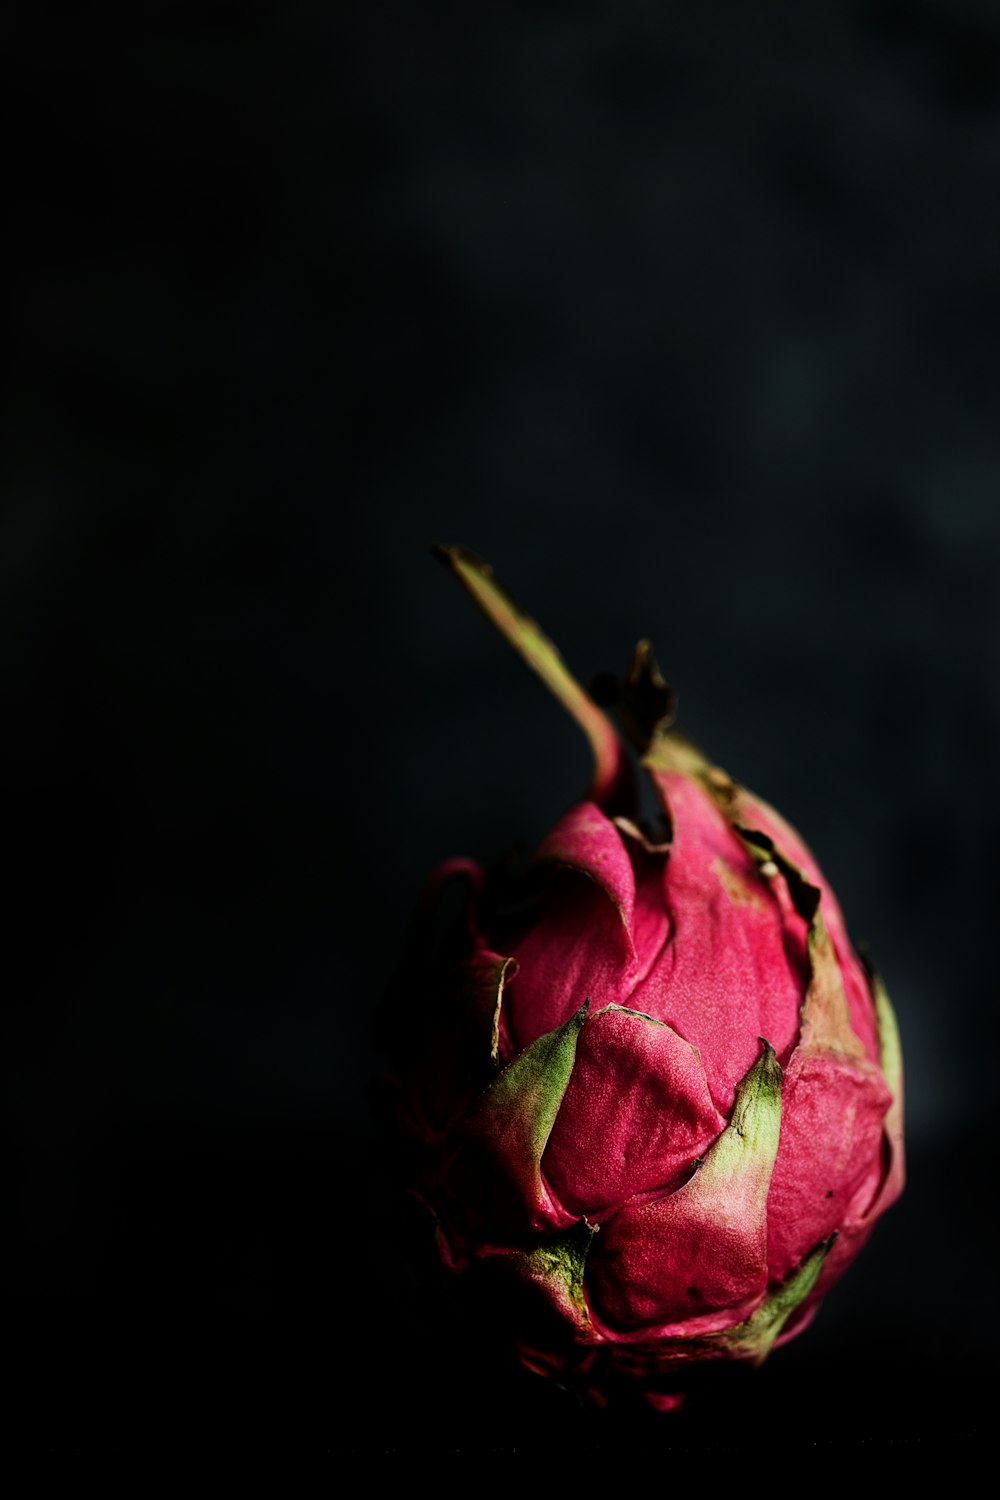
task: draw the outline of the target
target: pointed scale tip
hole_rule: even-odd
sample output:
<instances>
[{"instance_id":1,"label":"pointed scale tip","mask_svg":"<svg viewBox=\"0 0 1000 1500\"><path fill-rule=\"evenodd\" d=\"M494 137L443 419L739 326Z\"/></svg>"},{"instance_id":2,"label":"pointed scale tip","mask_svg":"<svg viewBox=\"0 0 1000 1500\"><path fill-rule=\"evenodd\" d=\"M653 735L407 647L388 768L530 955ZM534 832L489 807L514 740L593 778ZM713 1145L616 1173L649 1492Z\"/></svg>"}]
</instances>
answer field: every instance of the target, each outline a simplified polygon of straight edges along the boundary
<instances>
[{"instance_id":1,"label":"pointed scale tip","mask_svg":"<svg viewBox=\"0 0 1000 1500\"><path fill-rule=\"evenodd\" d=\"M492 567L470 549L460 544L446 544L435 542L430 547L431 555L455 573L462 564L486 576L492 576Z\"/></svg>"},{"instance_id":2,"label":"pointed scale tip","mask_svg":"<svg viewBox=\"0 0 1000 1500\"><path fill-rule=\"evenodd\" d=\"M588 794L605 812L631 812L635 797L633 772L610 720L571 674L554 645L531 617L524 613L498 581L491 566L466 547L436 545L431 549L471 596L478 607L575 720L590 742L595 771Z\"/></svg>"}]
</instances>

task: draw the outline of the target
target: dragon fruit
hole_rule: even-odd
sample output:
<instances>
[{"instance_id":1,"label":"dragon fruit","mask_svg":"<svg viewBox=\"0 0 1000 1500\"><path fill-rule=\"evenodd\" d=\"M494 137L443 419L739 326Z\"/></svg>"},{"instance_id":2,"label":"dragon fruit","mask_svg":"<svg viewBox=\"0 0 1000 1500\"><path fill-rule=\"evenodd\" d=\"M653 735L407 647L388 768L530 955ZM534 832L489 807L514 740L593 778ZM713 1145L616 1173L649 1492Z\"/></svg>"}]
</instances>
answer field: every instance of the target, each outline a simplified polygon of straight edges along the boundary
<instances>
[{"instance_id":1,"label":"dragon fruit","mask_svg":"<svg viewBox=\"0 0 1000 1500\"><path fill-rule=\"evenodd\" d=\"M465 895L461 928L415 956L386 1014L391 1113L408 1181L425 1210L444 1266L481 1287L487 1306L502 1307L523 1364L603 1399L622 1384L666 1410L682 1400L685 1371L712 1360L761 1362L774 1347L800 1331L904 1186L901 1053L895 1019L882 981L851 947L838 903L803 840L775 810L734 782L672 727L673 700L646 642L639 644L623 682L592 697L573 679L555 649L470 552L451 547L441 558L585 730L595 754L593 784L546 836L527 870L489 872L469 859L450 860L432 875L415 938L427 940L434 906L449 886ZM650 778L663 815L657 828L639 821L633 764L607 712L610 699Z\"/></svg>"}]
</instances>

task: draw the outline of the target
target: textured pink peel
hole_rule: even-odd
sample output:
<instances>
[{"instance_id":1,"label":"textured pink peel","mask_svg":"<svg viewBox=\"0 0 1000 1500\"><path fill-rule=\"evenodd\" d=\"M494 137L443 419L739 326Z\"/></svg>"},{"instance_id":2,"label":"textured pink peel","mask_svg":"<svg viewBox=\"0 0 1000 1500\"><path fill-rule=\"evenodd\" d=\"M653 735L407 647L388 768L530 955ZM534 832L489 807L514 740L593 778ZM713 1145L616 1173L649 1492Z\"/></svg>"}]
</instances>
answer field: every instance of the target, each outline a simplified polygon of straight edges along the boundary
<instances>
[{"instance_id":1,"label":"textured pink peel","mask_svg":"<svg viewBox=\"0 0 1000 1500\"><path fill-rule=\"evenodd\" d=\"M656 1331L663 1337L671 1326L698 1319L697 1332L713 1331L745 1318L767 1290L766 1200L778 1142L781 1113L781 1072L772 1049L765 1043L764 1054L740 1083L729 1124L709 1149L704 1161L681 1189L651 1202L626 1204L604 1224L587 1282L600 1327L609 1337Z\"/></svg>"},{"instance_id":2,"label":"textured pink peel","mask_svg":"<svg viewBox=\"0 0 1000 1500\"><path fill-rule=\"evenodd\" d=\"M771 1275L782 1280L801 1259L809 1247L842 1227L859 1190L873 1176L873 1164L880 1162L884 1118L892 1100L886 1081L853 1029L842 975L820 903L810 923L807 947L811 972L801 1010L799 1042L787 1069L785 1113L769 1203L768 1259ZM845 1254L841 1243L837 1260Z\"/></svg>"},{"instance_id":3,"label":"textured pink peel","mask_svg":"<svg viewBox=\"0 0 1000 1500\"><path fill-rule=\"evenodd\" d=\"M545 1150L542 1170L552 1191L567 1210L597 1220L628 1199L677 1186L696 1159L705 1153L724 1125L711 1100L698 1052L663 1024L628 1010L611 1007L590 1014L578 1038L575 1064Z\"/></svg>"},{"instance_id":4,"label":"textured pink peel","mask_svg":"<svg viewBox=\"0 0 1000 1500\"><path fill-rule=\"evenodd\" d=\"M636 879L631 859L617 827L594 802L585 802L572 807L556 825L539 847L536 856L537 862L555 864L588 877L604 892L619 914L628 961L637 965L638 961L632 930L636 895Z\"/></svg>"},{"instance_id":5,"label":"textured pink peel","mask_svg":"<svg viewBox=\"0 0 1000 1500\"><path fill-rule=\"evenodd\" d=\"M772 807L760 798L739 787L733 810L735 820L769 835L787 857L821 893L820 909L840 969L849 1011L852 1029L873 1061L878 1061L877 1028L866 976L849 940L840 906L821 871L813 854L798 832Z\"/></svg>"},{"instance_id":6,"label":"textured pink peel","mask_svg":"<svg viewBox=\"0 0 1000 1500\"><path fill-rule=\"evenodd\" d=\"M587 877L573 871L559 871L549 883L543 920L511 945L519 970L507 988L501 1023L502 1044L512 1056L566 1021L588 999L594 1009L626 1001L631 985L632 966L625 958L625 943L620 915L603 890Z\"/></svg>"},{"instance_id":7,"label":"textured pink peel","mask_svg":"<svg viewBox=\"0 0 1000 1500\"><path fill-rule=\"evenodd\" d=\"M768 1202L768 1266L771 1277L780 1280L802 1259L809 1247L841 1227L860 1187L879 1173L880 1143L889 1096L883 1080L869 1064L830 1054L795 1054L785 1074L785 1099L781 1133Z\"/></svg>"},{"instance_id":8,"label":"textured pink peel","mask_svg":"<svg viewBox=\"0 0 1000 1500\"><path fill-rule=\"evenodd\" d=\"M757 1036L768 1035L779 1056L787 1056L796 1040L804 976L790 965L784 934L786 918L781 905L719 808L697 783L674 772L661 778L668 789L675 832L664 870L662 899L671 918L671 938L646 979L633 990L628 1003L666 1022L700 1050L715 1104L725 1114L731 1109L735 1088L758 1052Z\"/></svg>"}]
</instances>

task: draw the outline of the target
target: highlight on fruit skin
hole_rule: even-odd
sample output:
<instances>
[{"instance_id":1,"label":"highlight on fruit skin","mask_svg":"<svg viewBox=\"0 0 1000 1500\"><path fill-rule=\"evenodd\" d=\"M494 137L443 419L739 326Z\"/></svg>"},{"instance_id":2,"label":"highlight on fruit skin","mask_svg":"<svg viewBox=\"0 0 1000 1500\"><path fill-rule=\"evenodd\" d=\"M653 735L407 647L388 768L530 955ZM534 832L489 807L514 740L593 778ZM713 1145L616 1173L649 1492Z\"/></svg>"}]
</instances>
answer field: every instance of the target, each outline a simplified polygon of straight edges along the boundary
<instances>
[{"instance_id":1,"label":"highlight on fruit skin","mask_svg":"<svg viewBox=\"0 0 1000 1500\"><path fill-rule=\"evenodd\" d=\"M719 1360L756 1363L804 1328L904 1184L902 1065L897 1025L883 983L852 949L837 901L801 836L770 806L739 785L672 727L674 701L646 641L639 644L621 683L603 683L599 703L571 675L555 648L473 553L454 547L437 549L443 562L581 726L594 752L592 785L559 818L525 871L486 871L470 858L448 861L431 874L402 974L380 1017L381 1041L392 1062L380 1092L403 1176L425 1211L443 1266L480 1287L483 1308L502 1308L524 1365L603 1401L613 1387L637 1389L662 1411L677 1406L690 1368ZM661 827L640 824L633 762L606 709L613 706L663 810ZM456 888L464 899L464 920L441 938L434 907Z\"/></svg>"}]
</instances>

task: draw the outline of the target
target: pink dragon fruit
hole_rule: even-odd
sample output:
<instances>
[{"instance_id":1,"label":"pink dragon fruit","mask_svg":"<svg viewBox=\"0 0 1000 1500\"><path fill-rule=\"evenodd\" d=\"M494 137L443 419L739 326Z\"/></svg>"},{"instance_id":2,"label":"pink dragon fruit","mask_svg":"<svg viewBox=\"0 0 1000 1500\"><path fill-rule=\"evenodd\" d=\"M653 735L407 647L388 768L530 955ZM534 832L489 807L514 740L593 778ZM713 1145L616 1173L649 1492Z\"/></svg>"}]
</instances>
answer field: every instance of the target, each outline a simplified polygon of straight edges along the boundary
<instances>
[{"instance_id":1,"label":"pink dragon fruit","mask_svg":"<svg viewBox=\"0 0 1000 1500\"><path fill-rule=\"evenodd\" d=\"M462 935L433 960L418 960L428 1000L400 1002L389 1011L395 1066L390 1092L414 1191L428 1208L444 1265L480 1284L507 1318L526 1366L580 1386L598 1399L623 1380L664 1410L678 1403L685 1367L721 1359L760 1363L774 1346L800 1331L904 1185L901 1055L896 1024L884 987L852 950L837 902L802 839L771 807L736 784L670 727L672 701L646 643L641 643L617 694L617 715L640 751L664 815L659 831L639 826L632 765L605 711L573 680L554 648L499 588L490 569L461 548L441 550L445 562L584 728L594 750L595 772L588 796L565 811L519 882L456 859L434 873L427 900L456 880L467 889Z\"/></svg>"}]
</instances>

